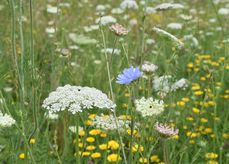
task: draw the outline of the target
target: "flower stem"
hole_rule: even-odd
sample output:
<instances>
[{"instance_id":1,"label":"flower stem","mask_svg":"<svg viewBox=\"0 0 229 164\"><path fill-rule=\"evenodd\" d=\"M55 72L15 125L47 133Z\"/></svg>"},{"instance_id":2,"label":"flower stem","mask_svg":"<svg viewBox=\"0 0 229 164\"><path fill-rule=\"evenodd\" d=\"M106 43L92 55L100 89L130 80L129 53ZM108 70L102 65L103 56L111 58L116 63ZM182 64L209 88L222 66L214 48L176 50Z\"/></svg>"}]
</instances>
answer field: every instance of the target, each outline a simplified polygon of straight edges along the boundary
<instances>
[{"instance_id":1,"label":"flower stem","mask_svg":"<svg viewBox=\"0 0 229 164\"><path fill-rule=\"evenodd\" d=\"M164 160L165 164L171 164L169 162L169 158L167 145L166 142L167 140L166 139L162 139L163 153Z\"/></svg>"}]
</instances>

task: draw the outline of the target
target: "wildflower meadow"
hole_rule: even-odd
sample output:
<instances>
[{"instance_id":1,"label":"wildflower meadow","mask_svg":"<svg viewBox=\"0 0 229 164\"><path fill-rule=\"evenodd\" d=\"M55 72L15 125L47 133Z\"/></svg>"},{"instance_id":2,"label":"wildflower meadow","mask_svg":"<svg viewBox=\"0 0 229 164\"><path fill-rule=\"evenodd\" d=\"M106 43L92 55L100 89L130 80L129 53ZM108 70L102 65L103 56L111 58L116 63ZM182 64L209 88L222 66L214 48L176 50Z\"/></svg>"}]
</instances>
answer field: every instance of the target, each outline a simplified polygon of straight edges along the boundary
<instances>
[{"instance_id":1,"label":"wildflower meadow","mask_svg":"<svg viewBox=\"0 0 229 164\"><path fill-rule=\"evenodd\" d=\"M0 0L0 146L0 164L136 164L229 164L229 0L81 0Z\"/></svg>"}]
</instances>

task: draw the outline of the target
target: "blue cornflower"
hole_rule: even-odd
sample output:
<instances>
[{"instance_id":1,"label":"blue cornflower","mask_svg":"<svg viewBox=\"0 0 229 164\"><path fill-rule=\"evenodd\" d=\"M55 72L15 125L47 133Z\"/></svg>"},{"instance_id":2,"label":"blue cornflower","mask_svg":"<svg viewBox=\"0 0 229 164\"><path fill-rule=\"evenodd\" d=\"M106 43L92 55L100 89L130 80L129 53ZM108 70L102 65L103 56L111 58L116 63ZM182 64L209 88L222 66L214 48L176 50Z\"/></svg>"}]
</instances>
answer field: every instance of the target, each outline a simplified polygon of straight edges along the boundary
<instances>
[{"instance_id":1,"label":"blue cornflower","mask_svg":"<svg viewBox=\"0 0 229 164\"><path fill-rule=\"evenodd\" d=\"M139 67L135 68L132 65L130 68L126 69L123 70L122 74L119 74L117 78L117 81L116 82L120 84L129 84L133 81L137 79L141 76L142 76L143 72L140 71Z\"/></svg>"}]
</instances>

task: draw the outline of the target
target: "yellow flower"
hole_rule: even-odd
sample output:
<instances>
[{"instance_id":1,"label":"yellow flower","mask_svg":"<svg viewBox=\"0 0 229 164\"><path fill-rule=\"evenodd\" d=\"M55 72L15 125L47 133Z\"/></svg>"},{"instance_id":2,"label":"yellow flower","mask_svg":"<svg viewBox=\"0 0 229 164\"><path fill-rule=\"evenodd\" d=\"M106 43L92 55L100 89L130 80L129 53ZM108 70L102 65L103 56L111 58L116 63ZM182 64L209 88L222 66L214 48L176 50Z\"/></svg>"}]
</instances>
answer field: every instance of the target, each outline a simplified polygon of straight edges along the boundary
<instances>
[{"instance_id":1,"label":"yellow flower","mask_svg":"<svg viewBox=\"0 0 229 164\"><path fill-rule=\"evenodd\" d=\"M101 134L101 130L99 129L93 129L89 131L89 134L92 135L96 135Z\"/></svg>"},{"instance_id":2,"label":"yellow flower","mask_svg":"<svg viewBox=\"0 0 229 164\"><path fill-rule=\"evenodd\" d=\"M187 66L190 70L191 69L194 67L194 64L192 63L188 63Z\"/></svg>"},{"instance_id":3,"label":"yellow flower","mask_svg":"<svg viewBox=\"0 0 229 164\"><path fill-rule=\"evenodd\" d=\"M147 158L142 158L142 156L139 160L140 163L147 163Z\"/></svg>"},{"instance_id":4,"label":"yellow flower","mask_svg":"<svg viewBox=\"0 0 229 164\"><path fill-rule=\"evenodd\" d=\"M112 140L108 142L108 148L112 149L110 150L115 150L119 148L119 146L118 142L117 142L113 140Z\"/></svg>"},{"instance_id":5,"label":"yellow flower","mask_svg":"<svg viewBox=\"0 0 229 164\"><path fill-rule=\"evenodd\" d=\"M160 160L158 156L159 155L152 155L150 158L151 162L158 162L156 163L160 162Z\"/></svg>"},{"instance_id":6,"label":"yellow flower","mask_svg":"<svg viewBox=\"0 0 229 164\"><path fill-rule=\"evenodd\" d=\"M201 77L200 79L201 81L205 81L207 79L205 77Z\"/></svg>"},{"instance_id":7,"label":"yellow flower","mask_svg":"<svg viewBox=\"0 0 229 164\"><path fill-rule=\"evenodd\" d=\"M132 150L132 152L137 152L138 151L143 152L144 151L144 147L141 145L139 146L138 144L134 144L136 145L133 145Z\"/></svg>"},{"instance_id":8,"label":"yellow flower","mask_svg":"<svg viewBox=\"0 0 229 164\"><path fill-rule=\"evenodd\" d=\"M79 133L79 136L83 137L85 135L85 131L83 130L82 129Z\"/></svg>"},{"instance_id":9,"label":"yellow flower","mask_svg":"<svg viewBox=\"0 0 229 164\"><path fill-rule=\"evenodd\" d=\"M86 140L87 142L92 143L96 140L95 139L94 137L87 137Z\"/></svg>"},{"instance_id":10,"label":"yellow flower","mask_svg":"<svg viewBox=\"0 0 229 164\"><path fill-rule=\"evenodd\" d=\"M35 144L36 142L35 138L31 138L29 142L31 144Z\"/></svg>"},{"instance_id":11,"label":"yellow flower","mask_svg":"<svg viewBox=\"0 0 229 164\"><path fill-rule=\"evenodd\" d=\"M212 129L211 128L207 128L203 131L208 134L208 133L212 133Z\"/></svg>"},{"instance_id":12,"label":"yellow flower","mask_svg":"<svg viewBox=\"0 0 229 164\"><path fill-rule=\"evenodd\" d=\"M94 145L90 145L86 147L86 150L90 151L95 149L96 147Z\"/></svg>"},{"instance_id":13,"label":"yellow flower","mask_svg":"<svg viewBox=\"0 0 229 164\"><path fill-rule=\"evenodd\" d=\"M83 152L82 151L81 156L85 157L83 156L88 156L92 153L85 151L87 152Z\"/></svg>"},{"instance_id":14,"label":"yellow flower","mask_svg":"<svg viewBox=\"0 0 229 164\"><path fill-rule=\"evenodd\" d=\"M100 137L104 138L108 136L107 135L106 133L102 133L101 132Z\"/></svg>"},{"instance_id":15,"label":"yellow flower","mask_svg":"<svg viewBox=\"0 0 229 164\"><path fill-rule=\"evenodd\" d=\"M107 160L110 162L116 162L122 159L121 158L118 154L111 154L107 156Z\"/></svg>"},{"instance_id":16,"label":"yellow flower","mask_svg":"<svg viewBox=\"0 0 229 164\"><path fill-rule=\"evenodd\" d=\"M131 95L131 94L127 92L126 94L125 92L125 97L130 97Z\"/></svg>"},{"instance_id":17,"label":"yellow flower","mask_svg":"<svg viewBox=\"0 0 229 164\"><path fill-rule=\"evenodd\" d=\"M190 140L189 143L191 144L195 144L195 140Z\"/></svg>"},{"instance_id":18,"label":"yellow flower","mask_svg":"<svg viewBox=\"0 0 229 164\"><path fill-rule=\"evenodd\" d=\"M78 144L80 148L83 148L84 144L82 142Z\"/></svg>"},{"instance_id":19,"label":"yellow flower","mask_svg":"<svg viewBox=\"0 0 229 164\"><path fill-rule=\"evenodd\" d=\"M211 152L212 153L207 153L205 154L205 158L210 159L214 159L218 158L218 154Z\"/></svg>"},{"instance_id":20,"label":"yellow flower","mask_svg":"<svg viewBox=\"0 0 229 164\"><path fill-rule=\"evenodd\" d=\"M192 111L195 113L200 113L200 110L199 109L194 107L193 109L192 107Z\"/></svg>"},{"instance_id":21,"label":"yellow flower","mask_svg":"<svg viewBox=\"0 0 229 164\"><path fill-rule=\"evenodd\" d=\"M208 121L209 120L205 118L201 118L200 121L202 123L207 123Z\"/></svg>"},{"instance_id":22,"label":"yellow flower","mask_svg":"<svg viewBox=\"0 0 229 164\"><path fill-rule=\"evenodd\" d=\"M89 126L92 125L93 121L91 120L87 120L86 119L85 124Z\"/></svg>"},{"instance_id":23,"label":"yellow flower","mask_svg":"<svg viewBox=\"0 0 229 164\"><path fill-rule=\"evenodd\" d=\"M107 144L100 144L99 147L100 150L106 150L107 148Z\"/></svg>"},{"instance_id":24,"label":"yellow flower","mask_svg":"<svg viewBox=\"0 0 229 164\"><path fill-rule=\"evenodd\" d=\"M185 106L185 102L183 101L179 101L178 100L177 105L182 107Z\"/></svg>"},{"instance_id":25,"label":"yellow flower","mask_svg":"<svg viewBox=\"0 0 229 164\"><path fill-rule=\"evenodd\" d=\"M191 101L190 100L188 97L184 97L183 99L182 97L182 101L187 102Z\"/></svg>"},{"instance_id":26,"label":"yellow flower","mask_svg":"<svg viewBox=\"0 0 229 164\"><path fill-rule=\"evenodd\" d=\"M229 133L223 133L223 138L225 139L229 139Z\"/></svg>"},{"instance_id":27,"label":"yellow flower","mask_svg":"<svg viewBox=\"0 0 229 164\"><path fill-rule=\"evenodd\" d=\"M20 153L19 156L20 159L25 159L25 154L24 153Z\"/></svg>"},{"instance_id":28,"label":"yellow flower","mask_svg":"<svg viewBox=\"0 0 229 164\"><path fill-rule=\"evenodd\" d=\"M203 91L196 91L195 90L194 95L199 96L203 94Z\"/></svg>"},{"instance_id":29,"label":"yellow flower","mask_svg":"<svg viewBox=\"0 0 229 164\"><path fill-rule=\"evenodd\" d=\"M190 117L186 117L186 120L191 121L195 120L192 118L194 117L188 116Z\"/></svg>"},{"instance_id":30,"label":"yellow flower","mask_svg":"<svg viewBox=\"0 0 229 164\"><path fill-rule=\"evenodd\" d=\"M192 86L192 90L195 90L193 91L198 90L200 89L200 85L198 84L194 84L196 85Z\"/></svg>"},{"instance_id":31,"label":"yellow flower","mask_svg":"<svg viewBox=\"0 0 229 164\"><path fill-rule=\"evenodd\" d=\"M87 117L90 119L94 119L96 116L96 114L91 114Z\"/></svg>"},{"instance_id":32,"label":"yellow flower","mask_svg":"<svg viewBox=\"0 0 229 164\"><path fill-rule=\"evenodd\" d=\"M92 152L91 157L95 159L97 158L100 158L101 157L101 153L97 152L93 153Z\"/></svg>"},{"instance_id":33,"label":"yellow flower","mask_svg":"<svg viewBox=\"0 0 229 164\"><path fill-rule=\"evenodd\" d=\"M177 140L179 139L179 135L175 135L171 137L172 139Z\"/></svg>"},{"instance_id":34,"label":"yellow flower","mask_svg":"<svg viewBox=\"0 0 229 164\"><path fill-rule=\"evenodd\" d=\"M214 160L210 160L206 163L209 164L218 164L218 162Z\"/></svg>"},{"instance_id":35,"label":"yellow flower","mask_svg":"<svg viewBox=\"0 0 229 164\"><path fill-rule=\"evenodd\" d=\"M122 104L122 108L128 108L128 104L124 103Z\"/></svg>"},{"instance_id":36,"label":"yellow flower","mask_svg":"<svg viewBox=\"0 0 229 164\"><path fill-rule=\"evenodd\" d=\"M134 130L133 133L134 136L137 136L138 134L137 130ZM127 132L130 136L131 134L131 129L128 129Z\"/></svg>"}]
</instances>

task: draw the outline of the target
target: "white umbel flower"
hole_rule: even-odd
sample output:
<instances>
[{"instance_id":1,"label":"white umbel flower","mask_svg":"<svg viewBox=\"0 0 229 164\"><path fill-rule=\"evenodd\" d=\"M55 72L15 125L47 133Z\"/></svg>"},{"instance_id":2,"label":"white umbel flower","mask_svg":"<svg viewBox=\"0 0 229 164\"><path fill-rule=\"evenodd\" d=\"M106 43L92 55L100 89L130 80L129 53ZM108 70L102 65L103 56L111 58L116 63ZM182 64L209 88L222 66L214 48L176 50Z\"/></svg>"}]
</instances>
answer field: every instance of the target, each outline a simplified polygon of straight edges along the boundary
<instances>
[{"instance_id":1,"label":"white umbel flower","mask_svg":"<svg viewBox=\"0 0 229 164\"><path fill-rule=\"evenodd\" d=\"M134 9L134 10L138 9L138 6L135 0L125 0L120 4L120 8L124 10L127 9Z\"/></svg>"},{"instance_id":2,"label":"white umbel flower","mask_svg":"<svg viewBox=\"0 0 229 164\"><path fill-rule=\"evenodd\" d=\"M155 8L155 10L159 11L163 10L172 9L181 9L185 7L181 4L177 3L164 3L157 5Z\"/></svg>"},{"instance_id":3,"label":"white umbel flower","mask_svg":"<svg viewBox=\"0 0 229 164\"><path fill-rule=\"evenodd\" d=\"M221 8L218 10L218 14L221 15L228 15L229 13L229 9L225 8Z\"/></svg>"},{"instance_id":4,"label":"white umbel flower","mask_svg":"<svg viewBox=\"0 0 229 164\"><path fill-rule=\"evenodd\" d=\"M90 109L95 107L98 108L102 109L103 108L112 109L116 106L115 105L110 99L108 99L107 95L103 93L99 90L95 88L76 86L66 85L62 87L59 87L54 91L49 94L49 97L44 100L42 107L48 110L49 112L54 113L62 111L67 110L73 114L78 113L76 112L81 112L85 109Z\"/></svg>"},{"instance_id":5,"label":"white umbel flower","mask_svg":"<svg viewBox=\"0 0 229 164\"><path fill-rule=\"evenodd\" d=\"M171 90L171 91L175 91L179 89L186 89L188 86L188 80L184 78L181 79L177 81L173 84L172 83Z\"/></svg>"},{"instance_id":6,"label":"white umbel flower","mask_svg":"<svg viewBox=\"0 0 229 164\"><path fill-rule=\"evenodd\" d=\"M170 23L166 26L170 29L178 30L182 29L182 24L178 23Z\"/></svg>"},{"instance_id":7,"label":"white umbel flower","mask_svg":"<svg viewBox=\"0 0 229 164\"><path fill-rule=\"evenodd\" d=\"M104 16L100 18L97 18L96 21L97 24L102 24L100 25L104 26L108 24L116 23L117 21L114 17L107 15L109 16Z\"/></svg>"},{"instance_id":8,"label":"white umbel flower","mask_svg":"<svg viewBox=\"0 0 229 164\"><path fill-rule=\"evenodd\" d=\"M120 55L121 51L120 49L108 48L104 49L102 49L101 52L104 53L109 54L112 55L110 54L116 55Z\"/></svg>"},{"instance_id":9,"label":"white umbel flower","mask_svg":"<svg viewBox=\"0 0 229 164\"><path fill-rule=\"evenodd\" d=\"M9 115L8 114L4 114L0 112L0 127L4 127L2 128L6 127L10 127L14 124L15 124L16 121Z\"/></svg>"},{"instance_id":10,"label":"white umbel flower","mask_svg":"<svg viewBox=\"0 0 229 164\"><path fill-rule=\"evenodd\" d=\"M164 110L164 102L162 100L158 100L154 99L151 97L147 99L144 97L140 98L142 99L136 100L135 101L136 110L139 112L140 112L143 117L157 115L163 112Z\"/></svg>"},{"instance_id":11,"label":"white umbel flower","mask_svg":"<svg viewBox=\"0 0 229 164\"><path fill-rule=\"evenodd\" d=\"M130 122L129 120L125 120L120 118L117 118L117 124L116 126L115 117L112 115L105 115L101 114L100 117L98 114L93 120L93 124L91 124L97 128L100 128L106 130L116 130L118 127L121 131L127 128L129 128Z\"/></svg>"},{"instance_id":12,"label":"white umbel flower","mask_svg":"<svg viewBox=\"0 0 229 164\"><path fill-rule=\"evenodd\" d=\"M151 73L155 72L158 68L158 66L151 63L147 63L149 62L145 63L142 65L142 71L150 73L151 71Z\"/></svg>"}]
</instances>

